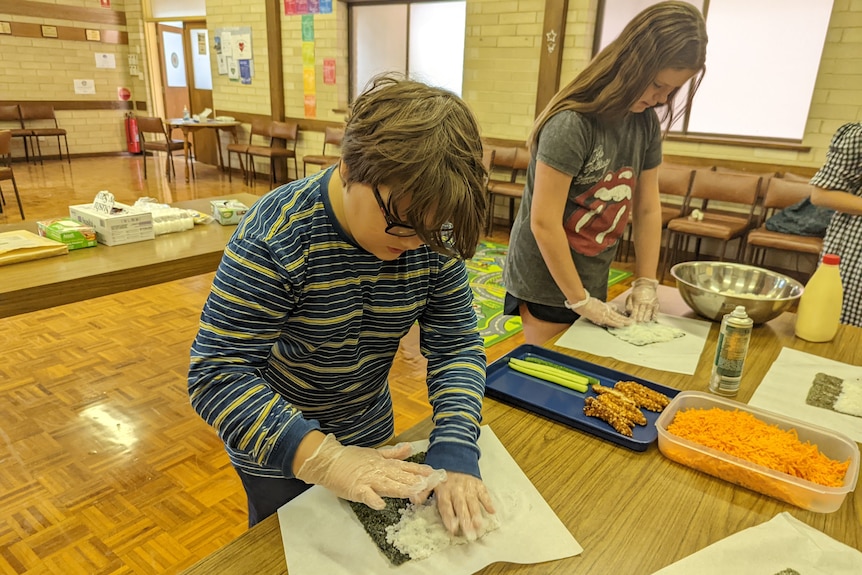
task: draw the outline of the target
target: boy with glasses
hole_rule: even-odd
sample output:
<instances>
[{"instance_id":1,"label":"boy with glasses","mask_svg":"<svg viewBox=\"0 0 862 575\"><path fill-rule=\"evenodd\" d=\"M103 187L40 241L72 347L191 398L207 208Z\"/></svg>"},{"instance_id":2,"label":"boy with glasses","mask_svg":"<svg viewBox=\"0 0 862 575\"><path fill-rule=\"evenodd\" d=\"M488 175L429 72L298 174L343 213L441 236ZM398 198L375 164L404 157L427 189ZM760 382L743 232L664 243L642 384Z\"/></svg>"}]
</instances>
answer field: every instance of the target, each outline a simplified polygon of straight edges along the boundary
<instances>
[{"instance_id":1,"label":"boy with glasses","mask_svg":"<svg viewBox=\"0 0 862 575\"><path fill-rule=\"evenodd\" d=\"M325 486L338 496L381 509L383 495L424 501L432 490L447 529L471 538L482 526L482 511L495 511L479 474L477 445L485 378L485 358L464 263L475 251L486 209L482 147L475 118L461 99L446 91L409 80L383 77L355 101L345 128L340 164L273 190L251 207L227 246L212 287L191 352L189 387L192 406L220 435L248 496L250 526L256 524L314 483ZM392 403L387 378L401 338L419 321L422 353L428 360L427 386L435 423L424 465L401 461L410 454L409 446L375 449L394 435Z\"/></svg>"}]
</instances>

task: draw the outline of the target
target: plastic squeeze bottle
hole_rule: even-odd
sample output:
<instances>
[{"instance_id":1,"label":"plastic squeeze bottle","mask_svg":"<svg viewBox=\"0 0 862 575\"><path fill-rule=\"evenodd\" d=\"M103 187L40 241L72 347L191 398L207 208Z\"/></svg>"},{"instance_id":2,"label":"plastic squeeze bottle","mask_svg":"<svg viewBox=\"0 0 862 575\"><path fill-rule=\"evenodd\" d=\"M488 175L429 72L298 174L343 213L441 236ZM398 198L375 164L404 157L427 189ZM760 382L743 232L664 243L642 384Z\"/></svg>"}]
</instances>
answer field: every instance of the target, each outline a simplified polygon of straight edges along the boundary
<instances>
[{"instance_id":1,"label":"plastic squeeze bottle","mask_svg":"<svg viewBox=\"0 0 862 575\"><path fill-rule=\"evenodd\" d=\"M813 342L826 342L833 339L839 327L843 298L843 289L839 272L840 256L833 254L825 254L820 265L809 280L799 301L795 331L796 336L802 339Z\"/></svg>"}]
</instances>

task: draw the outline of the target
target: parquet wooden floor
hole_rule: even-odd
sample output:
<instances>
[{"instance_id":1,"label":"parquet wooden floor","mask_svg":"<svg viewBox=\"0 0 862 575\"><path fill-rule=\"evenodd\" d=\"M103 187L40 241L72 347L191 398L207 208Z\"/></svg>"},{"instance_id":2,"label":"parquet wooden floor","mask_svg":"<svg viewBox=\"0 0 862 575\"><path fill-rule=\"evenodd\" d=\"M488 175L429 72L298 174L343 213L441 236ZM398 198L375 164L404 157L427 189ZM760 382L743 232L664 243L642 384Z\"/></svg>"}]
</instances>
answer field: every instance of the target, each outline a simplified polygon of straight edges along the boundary
<instances>
[{"instance_id":1,"label":"parquet wooden floor","mask_svg":"<svg viewBox=\"0 0 862 575\"><path fill-rule=\"evenodd\" d=\"M0 573L36 575L59 574L117 575L177 573L241 534L246 528L245 496L214 431L197 417L189 405L185 381L189 348L213 274L207 274L0 320L0 345L3 351L0 367ZM46 162L44 167L16 163L14 167L28 220L64 215L69 204L88 202L98 190L108 189L126 203L144 195L168 202L249 190L238 177L230 186L225 175L208 166L197 167L197 181L167 184L159 167L152 168L149 181L142 180L141 158L74 159L70 168L65 162ZM418 338L412 333L405 338L391 374L398 432L430 415L424 384L425 361L418 352ZM524 341L519 334L487 350L490 360L498 358ZM0 223L18 221L14 204L0 214ZM508 236L499 231L492 239L505 242ZM265 184L257 183L257 193L265 192Z\"/></svg>"}]
</instances>

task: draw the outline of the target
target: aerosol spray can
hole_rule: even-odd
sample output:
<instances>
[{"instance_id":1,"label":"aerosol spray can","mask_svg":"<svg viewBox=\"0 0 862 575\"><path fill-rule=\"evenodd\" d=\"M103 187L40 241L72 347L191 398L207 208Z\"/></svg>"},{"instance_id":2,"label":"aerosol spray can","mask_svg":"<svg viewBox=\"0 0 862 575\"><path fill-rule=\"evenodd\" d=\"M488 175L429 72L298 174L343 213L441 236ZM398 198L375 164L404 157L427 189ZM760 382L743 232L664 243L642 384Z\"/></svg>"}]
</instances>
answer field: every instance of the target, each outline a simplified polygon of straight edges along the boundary
<instances>
[{"instance_id":1,"label":"aerosol spray can","mask_svg":"<svg viewBox=\"0 0 862 575\"><path fill-rule=\"evenodd\" d=\"M735 396L738 392L744 364L749 344L753 323L743 306L738 306L730 313L725 315L721 323L714 363L709 383L709 390L716 394L724 396Z\"/></svg>"}]
</instances>

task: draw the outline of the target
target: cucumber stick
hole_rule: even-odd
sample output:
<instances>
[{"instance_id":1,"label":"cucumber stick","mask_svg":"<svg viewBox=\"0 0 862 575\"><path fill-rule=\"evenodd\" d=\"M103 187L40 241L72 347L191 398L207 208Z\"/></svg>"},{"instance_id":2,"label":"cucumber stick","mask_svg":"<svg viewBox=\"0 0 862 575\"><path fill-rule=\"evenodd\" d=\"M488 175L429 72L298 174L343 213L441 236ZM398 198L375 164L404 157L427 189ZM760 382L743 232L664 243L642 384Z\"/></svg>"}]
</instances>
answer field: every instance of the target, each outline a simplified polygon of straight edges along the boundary
<instances>
[{"instance_id":1,"label":"cucumber stick","mask_svg":"<svg viewBox=\"0 0 862 575\"><path fill-rule=\"evenodd\" d=\"M524 361L558 369L581 377L585 379L589 385L596 385L601 383L599 379L582 373L572 368L540 357L535 355L526 355Z\"/></svg>"},{"instance_id":2,"label":"cucumber stick","mask_svg":"<svg viewBox=\"0 0 862 575\"><path fill-rule=\"evenodd\" d=\"M588 388L588 382L586 378L569 373L565 371L542 365L513 358L510 358L508 362L509 367L522 373L547 381L554 383L579 392L586 392Z\"/></svg>"}]
</instances>

